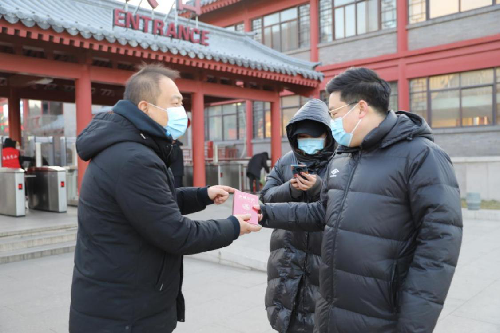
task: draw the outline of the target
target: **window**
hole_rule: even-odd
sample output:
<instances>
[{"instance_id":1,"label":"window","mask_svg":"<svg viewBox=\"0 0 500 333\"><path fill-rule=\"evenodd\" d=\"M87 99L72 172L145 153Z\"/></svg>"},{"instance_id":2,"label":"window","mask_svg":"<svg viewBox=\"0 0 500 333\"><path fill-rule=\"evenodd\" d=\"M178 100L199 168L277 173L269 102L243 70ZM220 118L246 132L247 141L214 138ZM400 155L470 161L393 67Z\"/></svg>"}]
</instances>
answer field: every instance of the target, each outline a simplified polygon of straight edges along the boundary
<instances>
[{"instance_id":1,"label":"window","mask_svg":"<svg viewBox=\"0 0 500 333\"><path fill-rule=\"evenodd\" d=\"M391 91L389 103L389 110L397 111L399 109L398 106L398 86L397 82L389 82L390 88L391 86Z\"/></svg>"},{"instance_id":2,"label":"window","mask_svg":"<svg viewBox=\"0 0 500 333\"><path fill-rule=\"evenodd\" d=\"M254 130L253 137L256 139L262 139L267 138L271 136L271 120L270 103L266 102L253 102L253 132Z\"/></svg>"},{"instance_id":3,"label":"window","mask_svg":"<svg viewBox=\"0 0 500 333\"><path fill-rule=\"evenodd\" d=\"M208 107L205 112L205 140L210 141L243 140L246 136L246 132L244 106L242 103L231 103L233 104L228 104Z\"/></svg>"},{"instance_id":4,"label":"window","mask_svg":"<svg viewBox=\"0 0 500 333\"><path fill-rule=\"evenodd\" d=\"M426 78L415 79L410 81L410 107L411 111L421 115L435 128L490 125L500 123L499 104L500 93L499 68L457 73L442 75Z\"/></svg>"},{"instance_id":5,"label":"window","mask_svg":"<svg viewBox=\"0 0 500 333\"><path fill-rule=\"evenodd\" d=\"M301 107L306 104L309 98L298 96L300 95L292 95L290 96L286 96L281 98L282 123L281 133L283 138L287 136L286 131L286 127L289 122Z\"/></svg>"},{"instance_id":6,"label":"window","mask_svg":"<svg viewBox=\"0 0 500 333\"><path fill-rule=\"evenodd\" d=\"M309 15L310 8L309 4L296 7L290 8L280 12L274 13L252 21L252 29L256 34L254 38L258 41L263 43L267 46L279 51L284 52L297 49L300 47L309 47L310 13Z\"/></svg>"},{"instance_id":7,"label":"window","mask_svg":"<svg viewBox=\"0 0 500 333\"><path fill-rule=\"evenodd\" d=\"M257 41L262 43L262 18L259 18L252 21L252 31L255 32L254 39Z\"/></svg>"},{"instance_id":8,"label":"window","mask_svg":"<svg viewBox=\"0 0 500 333\"><path fill-rule=\"evenodd\" d=\"M238 23L240 24L237 24L229 26L226 27L227 30L235 31L240 32L244 32L244 24L242 23Z\"/></svg>"},{"instance_id":9,"label":"window","mask_svg":"<svg viewBox=\"0 0 500 333\"><path fill-rule=\"evenodd\" d=\"M500 124L500 68L497 68L496 71L496 124ZM497 3L500 3L500 0L497 0Z\"/></svg>"},{"instance_id":10,"label":"window","mask_svg":"<svg viewBox=\"0 0 500 333\"><path fill-rule=\"evenodd\" d=\"M396 15L396 0L320 0L319 4L320 30L320 42L328 42L334 39L341 39L374 31L396 27L397 20Z\"/></svg>"},{"instance_id":11,"label":"window","mask_svg":"<svg viewBox=\"0 0 500 333\"><path fill-rule=\"evenodd\" d=\"M409 23L412 24L439 17L483 7L489 6L495 4L495 0L409 0ZM496 4L500 3L500 1L496 0Z\"/></svg>"}]
</instances>

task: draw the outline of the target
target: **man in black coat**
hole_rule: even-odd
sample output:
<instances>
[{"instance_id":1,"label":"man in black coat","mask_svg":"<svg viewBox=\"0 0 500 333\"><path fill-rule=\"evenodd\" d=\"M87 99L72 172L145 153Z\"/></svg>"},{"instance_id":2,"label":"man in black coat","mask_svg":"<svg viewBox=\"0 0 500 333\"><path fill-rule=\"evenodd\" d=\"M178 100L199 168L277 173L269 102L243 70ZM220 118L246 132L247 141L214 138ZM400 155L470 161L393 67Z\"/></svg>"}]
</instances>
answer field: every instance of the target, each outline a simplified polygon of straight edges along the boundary
<instances>
[{"instance_id":1,"label":"man in black coat","mask_svg":"<svg viewBox=\"0 0 500 333\"><path fill-rule=\"evenodd\" d=\"M262 152L264 153L259 153L254 155L249 161L246 174L250 181L250 187L253 192L253 187L254 181L256 184L256 192L260 192L260 186L261 170L264 168L268 174L270 171L267 162L269 160L269 156L267 152Z\"/></svg>"},{"instance_id":2,"label":"man in black coat","mask_svg":"<svg viewBox=\"0 0 500 333\"><path fill-rule=\"evenodd\" d=\"M273 328L281 333L304 333L313 331L314 323L315 303L319 296L319 269L321 262L321 252L322 232L290 231L277 229L272 232L270 247L271 251L267 267L268 282L265 301L268 318ZM330 119L325 103L317 99L312 99L305 104L293 117L285 128L292 150L279 159L267 178L266 184L261 193L261 200L265 203L296 202L315 202L319 199L322 185L321 178L325 175L329 158L333 155L335 144L329 125ZM309 173L295 177L290 165L306 165Z\"/></svg>"},{"instance_id":3,"label":"man in black coat","mask_svg":"<svg viewBox=\"0 0 500 333\"><path fill-rule=\"evenodd\" d=\"M69 330L73 333L129 332L136 333L165 333L174 331L177 321L185 322L185 307L182 292L183 271L182 256L216 249L227 246L241 234L258 231L258 227L245 222L250 216L231 216L226 219L202 221L194 221L182 216L205 209L208 204L225 202L233 188L223 186L175 189L173 176L169 168L173 140L182 135L187 125L187 117L182 106L182 96L173 80L178 77L178 73L160 65L146 65L127 82L123 101L119 101L110 112L97 115L77 139L77 151L83 160L90 161L81 186L78 211L78 230L72 286Z\"/></svg>"},{"instance_id":4,"label":"man in black coat","mask_svg":"<svg viewBox=\"0 0 500 333\"><path fill-rule=\"evenodd\" d=\"M374 72L365 68L352 68L334 78L328 84L332 134L340 146L331 160L324 182L320 201L316 203L274 204L262 206L262 224L268 227L308 231L325 230L322 245L322 264L320 270L320 297L316 303L315 332L370 333L405 333L432 332L442 309L457 264L462 238L462 220L459 190L452 164L447 154L434 143L431 131L424 119L412 113L388 111L390 86Z\"/></svg>"}]
</instances>

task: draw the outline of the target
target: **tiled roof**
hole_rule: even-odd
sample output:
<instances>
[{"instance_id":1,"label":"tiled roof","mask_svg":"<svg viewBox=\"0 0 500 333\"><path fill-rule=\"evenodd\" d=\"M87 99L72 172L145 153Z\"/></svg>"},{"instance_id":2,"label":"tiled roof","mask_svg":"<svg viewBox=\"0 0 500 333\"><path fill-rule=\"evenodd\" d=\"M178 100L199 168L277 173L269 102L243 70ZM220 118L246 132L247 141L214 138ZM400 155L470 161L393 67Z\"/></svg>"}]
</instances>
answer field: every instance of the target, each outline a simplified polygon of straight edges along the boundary
<instances>
[{"instance_id":1,"label":"tiled roof","mask_svg":"<svg viewBox=\"0 0 500 333\"><path fill-rule=\"evenodd\" d=\"M45 30L51 29L59 33L66 32L74 36L79 35L86 39L92 39L147 49L196 58L212 60L223 63L227 63L247 68L289 75L300 75L305 79L323 80L323 74L314 70L318 64L293 58L271 49L253 40L249 34L231 31L199 22L200 29L209 31L209 47L163 36L157 36L139 31L113 26L112 13L115 8L124 8L124 3L112 0L0 0L0 18L12 24L20 22L27 27L37 26ZM195 22L178 16L178 24L194 26ZM151 10L140 8L137 13L151 17ZM154 12L155 19L165 19L165 14ZM128 10L133 11L137 7L129 5ZM167 21L174 21L172 14Z\"/></svg>"}]
</instances>

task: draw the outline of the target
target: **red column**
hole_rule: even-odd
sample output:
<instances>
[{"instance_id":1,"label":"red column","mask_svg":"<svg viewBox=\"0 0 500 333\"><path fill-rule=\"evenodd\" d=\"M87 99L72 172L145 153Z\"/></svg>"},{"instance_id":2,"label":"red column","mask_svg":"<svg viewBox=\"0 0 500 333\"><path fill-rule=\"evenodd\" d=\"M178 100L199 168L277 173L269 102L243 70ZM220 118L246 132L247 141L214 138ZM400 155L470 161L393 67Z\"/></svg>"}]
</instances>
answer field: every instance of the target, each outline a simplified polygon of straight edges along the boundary
<instances>
[{"instance_id":1,"label":"red column","mask_svg":"<svg viewBox=\"0 0 500 333\"><path fill-rule=\"evenodd\" d=\"M406 76L406 67L403 59L400 59L398 66L398 110L410 111L410 103L409 96L410 95L409 88L409 82Z\"/></svg>"},{"instance_id":2,"label":"red column","mask_svg":"<svg viewBox=\"0 0 500 333\"><path fill-rule=\"evenodd\" d=\"M9 91L8 102L8 117L9 137L14 140L20 143L22 135L21 132L21 128L20 105L20 100L18 92L14 87L10 87Z\"/></svg>"},{"instance_id":3,"label":"red column","mask_svg":"<svg viewBox=\"0 0 500 333\"><path fill-rule=\"evenodd\" d=\"M319 42L319 0L310 0L310 62L318 62L319 60L318 44Z\"/></svg>"},{"instance_id":4,"label":"red column","mask_svg":"<svg viewBox=\"0 0 500 333\"><path fill-rule=\"evenodd\" d=\"M92 103L90 72L90 64L83 64L80 78L75 80L75 95L76 113L77 135L83 131L92 119L91 107ZM80 190L84 174L88 163L78 158L78 189Z\"/></svg>"},{"instance_id":5,"label":"red column","mask_svg":"<svg viewBox=\"0 0 500 333\"><path fill-rule=\"evenodd\" d=\"M408 35L406 27L408 21L407 0L397 0L397 52L400 53L404 52L408 50Z\"/></svg>"},{"instance_id":6,"label":"red column","mask_svg":"<svg viewBox=\"0 0 500 333\"><path fill-rule=\"evenodd\" d=\"M252 142L253 136L253 102L251 101L246 101L246 152L247 157L252 157L253 155L253 146Z\"/></svg>"},{"instance_id":7,"label":"red column","mask_svg":"<svg viewBox=\"0 0 500 333\"><path fill-rule=\"evenodd\" d=\"M192 130L193 136L192 141L193 175L193 187L201 187L206 186L206 181L205 158L204 154L205 136L204 113L204 98L203 93L199 92L192 93Z\"/></svg>"},{"instance_id":8,"label":"red column","mask_svg":"<svg viewBox=\"0 0 500 333\"><path fill-rule=\"evenodd\" d=\"M280 128L281 128L281 111L280 100L278 97L275 102L271 102L271 155L272 165L274 166L277 160L281 157L282 151L282 140Z\"/></svg>"},{"instance_id":9,"label":"red column","mask_svg":"<svg viewBox=\"0 0 500 333\"><path fill-rule=\"evenodd\" d=\"M246 101L246 153L247 157L253 157L253 146L252 142L253 136L253 101ZM244 20L244 28L245 32L251 32L252 30L250 18L249 19L248 14Z\"/></svg>"},{"instance_id":10,"label":"red column","mask_svg":"<svg viewBox=\"0 0 500 333\"><path fill-rule=\"evenodd\" d=\"M251 22L248 14L248 10L245 7L245 15L246 13L244 20L244 31L246 32L250 32L252 31Z\"/></svg>"},{"instance_id":11,"label":"red column","mask_svg":"<svg viewBox=\"0 0 500 333\"><path fill-rule=\"evenodd\" d=\"M320 87L318 86L313 92L310 97L312 98L319 99L320 99Z\"/></svg>"},{"instance_id":12,"label":"red column","mask_svg":"<svg viewBox=\"0 0 500 333\"><path fill-rule=\"evenodd\" d=\"M398 108L401 110L409 111L410 107L409 96L409 83L406 77L406 65L403 56L408 50L408 32L406 28L408 20L407 0L397 0L397 51L401 58L400 58L398 66Z\"/></svg>"}]
</instances>

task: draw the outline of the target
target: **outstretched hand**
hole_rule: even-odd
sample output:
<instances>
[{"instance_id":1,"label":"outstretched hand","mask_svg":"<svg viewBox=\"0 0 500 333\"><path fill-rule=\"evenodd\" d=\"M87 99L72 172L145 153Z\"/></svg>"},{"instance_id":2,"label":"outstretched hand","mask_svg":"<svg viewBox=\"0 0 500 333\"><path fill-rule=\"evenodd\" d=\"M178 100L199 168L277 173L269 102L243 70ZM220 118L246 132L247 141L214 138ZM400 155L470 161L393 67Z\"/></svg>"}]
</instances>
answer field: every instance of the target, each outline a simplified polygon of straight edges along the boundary
<instances>
[{"instance_id":1,"label":"outstretched hand","mask_svg":"<svg viewBox=\"0 0 500 333\"><path fill-rule=\"evenodd\" d=\"M215 204L223 204L229 197L229 193L234 193L235 189L231 187L223 185L216 185L208 188L208 193L210 200L214 201Z\"/></svg>"},{"instance_id":2,"label":"outstretched hand","mask_svg":"<svg viewBox=\"0 0 500 333\"><path fill-rule=\"evenodd\" d=\"M262 214L260 205L254 205L253 208L256 212L257 210L258 216L258 221L261 222L263 218L263 214Z\"/></svg>"},{"instance_id":3,"label":"outstretched hand","mask_svg":"<svg viewBox=\"0 0 500 333\"><path fill-rule=\"evenodd\" d=\"M245 215L235 215L235 216L238 220L240 224L240 236L243 235L248 234L252 232L257 232L261 230L262 226L249 223L248 221L249 221L251 217L250 213Z\"/></svg>"}]
</instances>

